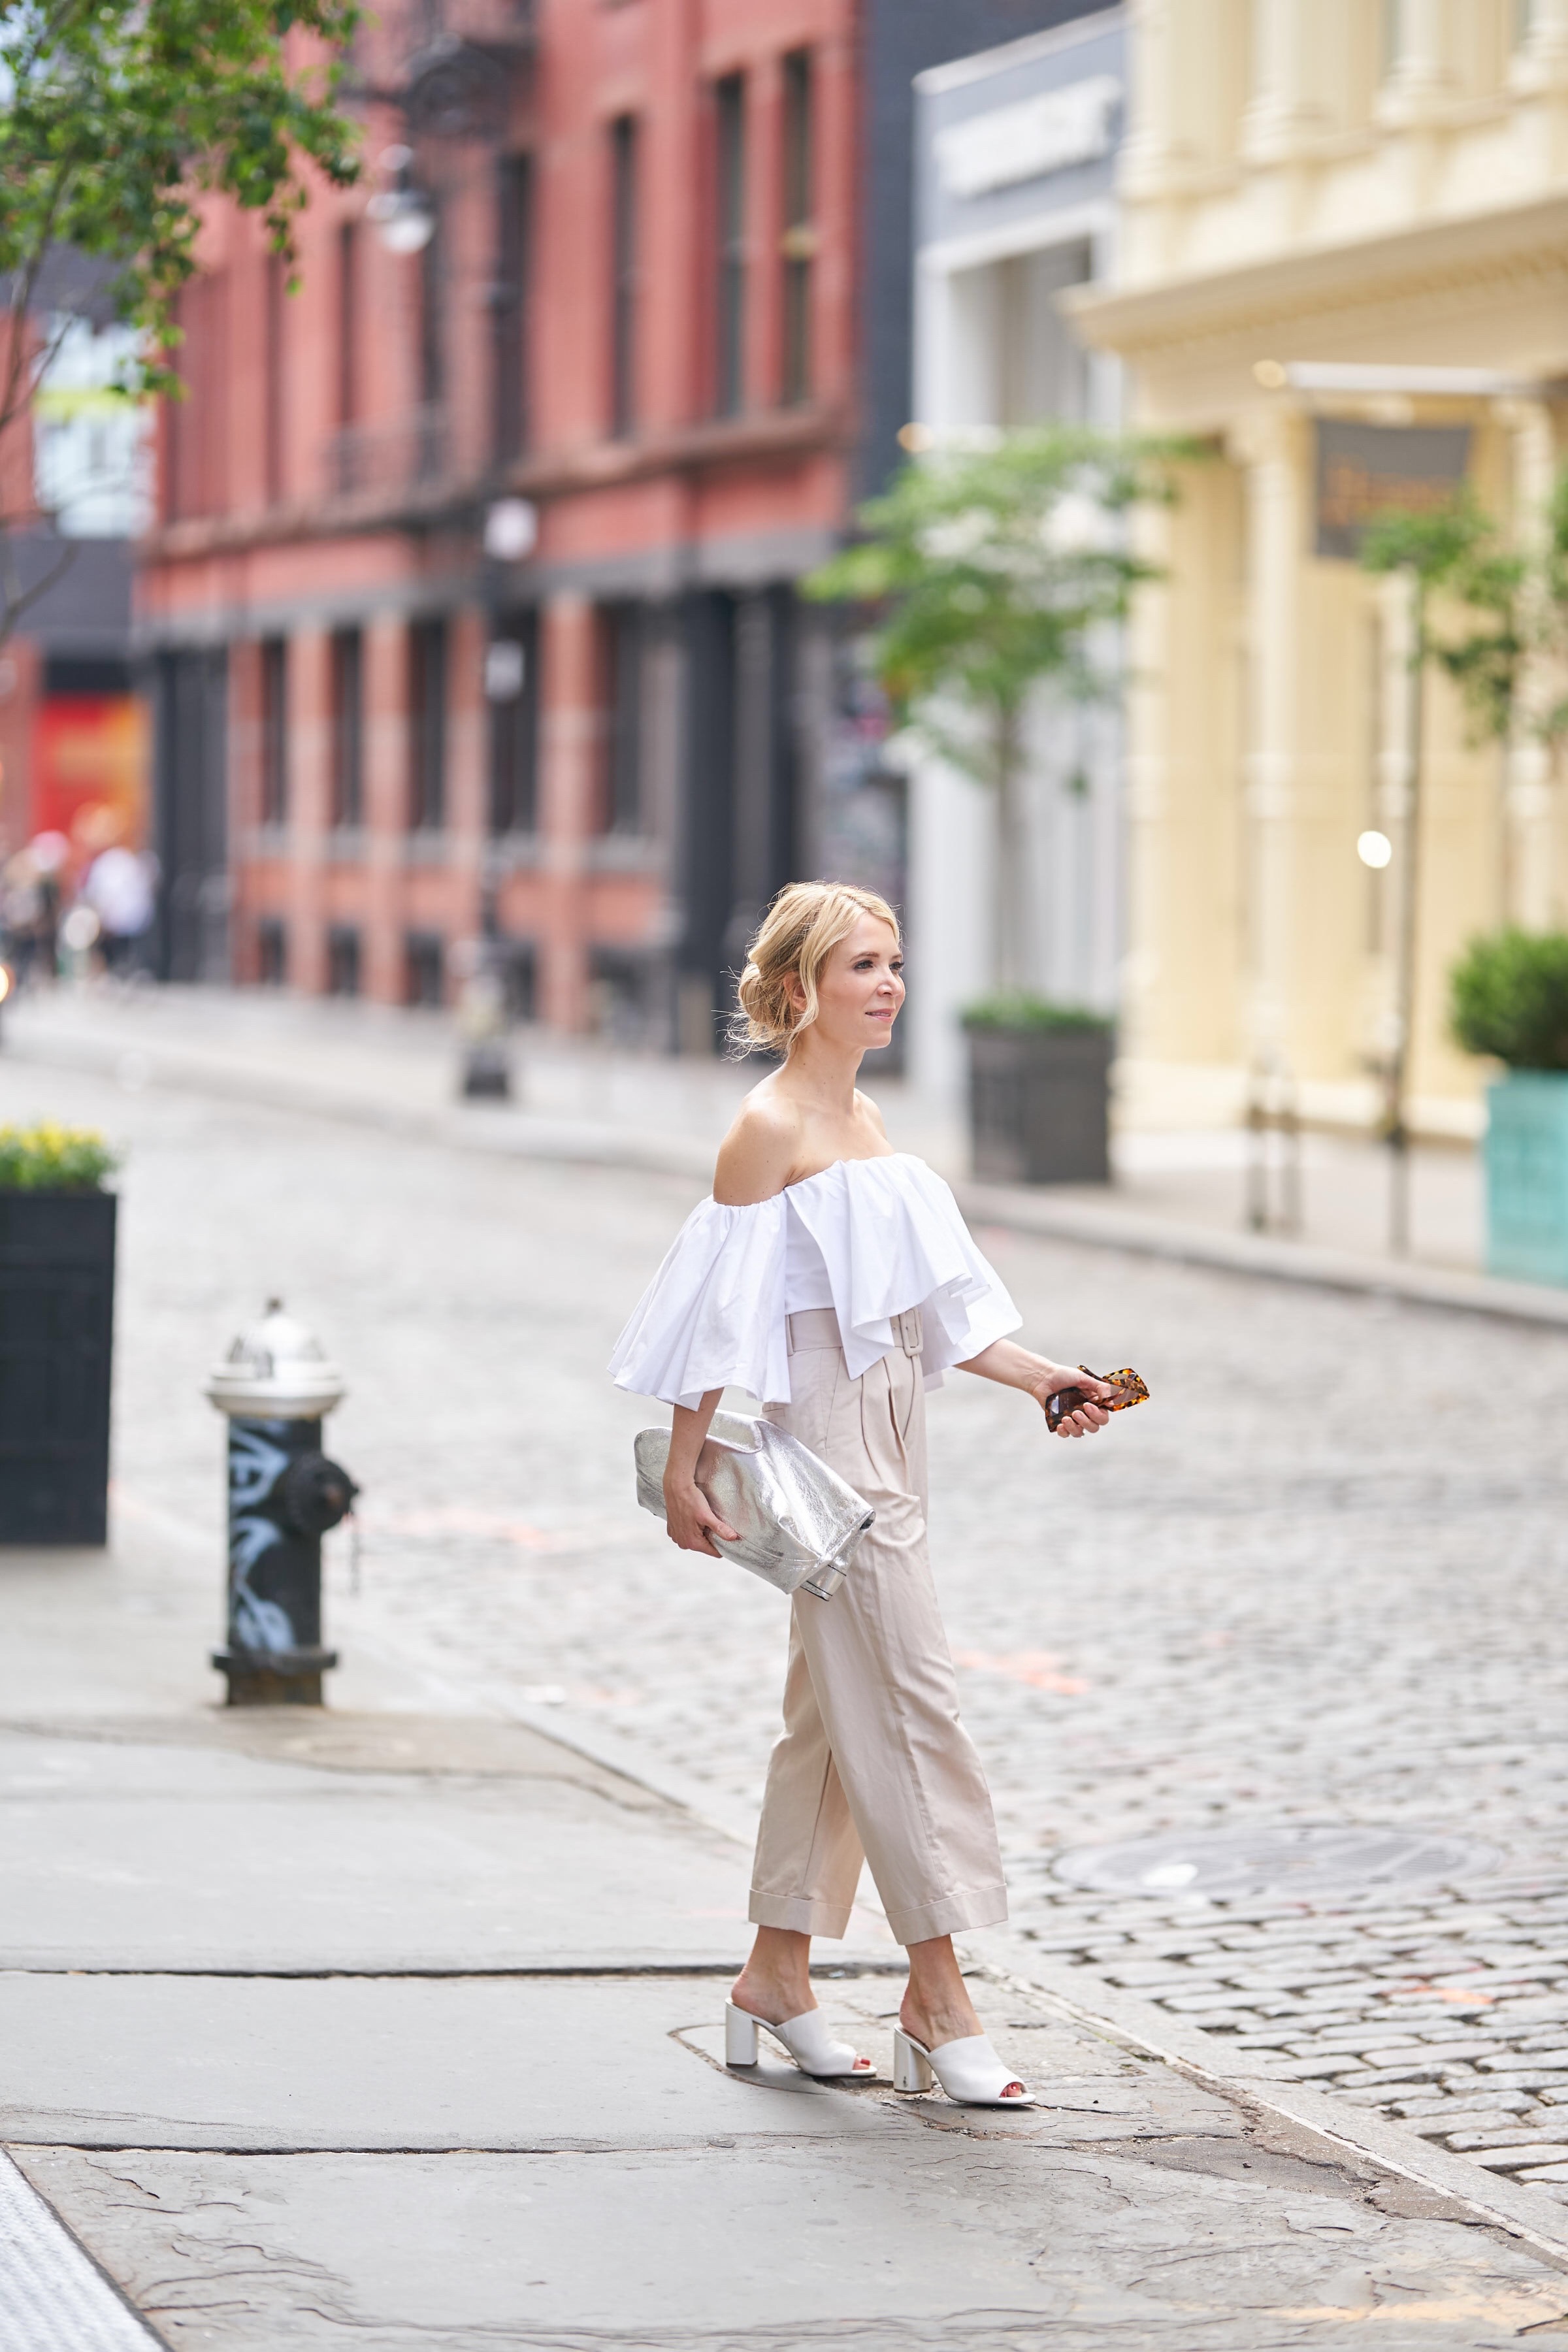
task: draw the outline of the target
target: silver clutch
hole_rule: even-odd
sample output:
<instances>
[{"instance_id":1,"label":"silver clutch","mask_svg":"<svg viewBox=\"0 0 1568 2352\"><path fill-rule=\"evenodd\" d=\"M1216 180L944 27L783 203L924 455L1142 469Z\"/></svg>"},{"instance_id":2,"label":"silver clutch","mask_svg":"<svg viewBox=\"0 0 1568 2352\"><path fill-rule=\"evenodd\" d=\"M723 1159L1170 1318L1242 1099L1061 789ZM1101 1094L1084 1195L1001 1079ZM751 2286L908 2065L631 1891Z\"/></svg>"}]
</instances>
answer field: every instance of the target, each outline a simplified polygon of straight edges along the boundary
<instances>
[{"instance_id":1,"label":"silver clutch","mask_svg":"<svg viewBox=\"0 0 1568 2352\"><path fill-rule=\"evenodd\" d=\"M849 1485L799 1441L767 1421L716 1412L699 1464L699 1483L720 1516L738 1531L738 1541L712 1538L721 1553L788 1594L801 1589L826 1601L841 1585L862 1538L874 1522L875 1511ZM639 1432L635 1440L637 1503L661 1519L667 1516L662 1486L671 1432L655 1427Z\"/></svg>"}]
</instances>

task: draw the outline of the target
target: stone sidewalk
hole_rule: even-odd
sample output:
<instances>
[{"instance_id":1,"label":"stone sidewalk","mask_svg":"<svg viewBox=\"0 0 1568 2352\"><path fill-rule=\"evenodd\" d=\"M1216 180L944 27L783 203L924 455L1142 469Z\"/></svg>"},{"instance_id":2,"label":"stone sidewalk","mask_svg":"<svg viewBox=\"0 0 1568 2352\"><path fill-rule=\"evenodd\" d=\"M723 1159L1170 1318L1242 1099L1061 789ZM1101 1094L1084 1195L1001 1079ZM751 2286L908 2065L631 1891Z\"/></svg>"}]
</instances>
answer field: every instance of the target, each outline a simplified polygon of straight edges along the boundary
<instances>
[{"instance_id":1,"label":"stone sidewalk","mask_svg":"<svg viewBox=\"0 0 1568 2352\"><path fill-rule=\"evenodd\" d=\"M993 2352L1362 2347L1391 2337L1418 2351L1568 2339L1568 2239L1559 2210L1517 2188L1474 2192L1474 2175L1397 2133L1357 2148L1312 2111L1313 2094L1247 2091L1148 2047L1142 2011L1102 2018L977 1951L973 1983L988 2028L1042 2096L1029 2115L994 2116L889 2090L809 2085L780 2061L739 2076L721 2066L721 1996L742 1944L743 1850L647 1789L514 1723L406 1711L407 1664L360 1649L342 1675L343 1712L224 1714L204 1701L209 1584L192 1555L142 1530L110 1556L0 1554L0 2341L8 2352L306 2352L351 2341L366 2352L606 2352L833 2346ZM823 1982L824 2005L885 2064L900 1977L886 1946L862 1941Z\"/></svg>"}]
</instances>

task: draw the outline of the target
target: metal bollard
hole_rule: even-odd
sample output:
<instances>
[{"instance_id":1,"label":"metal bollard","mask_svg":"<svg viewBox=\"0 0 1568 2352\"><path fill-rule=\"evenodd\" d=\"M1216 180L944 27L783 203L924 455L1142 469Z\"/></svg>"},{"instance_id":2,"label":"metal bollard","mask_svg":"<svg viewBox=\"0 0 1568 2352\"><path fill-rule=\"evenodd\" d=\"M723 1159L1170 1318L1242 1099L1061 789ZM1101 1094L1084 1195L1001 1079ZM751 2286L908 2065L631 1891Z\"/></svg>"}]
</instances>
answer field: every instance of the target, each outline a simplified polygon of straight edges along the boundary
<instances>
[{"instance_id":1,"label":"metal bollard","mask_svg":"<svg viewBox=\"0 0 1568 2352\"><path fill-rule=\"evenodd\" d=\"M227 1644L211 1661L227 1677L227 1706L322 1705L322 1676L339 1659L321 1643L321 1538L346 1516L359 1490L349 1474L321 1452L322 1421L346 1392L343 1379L308 1328L284 1312L281 1300L271 1299L261 1320L243 1329L209 1378L205 1393L228 1421L228 1522Z\"/></svg>"}]
</instances>

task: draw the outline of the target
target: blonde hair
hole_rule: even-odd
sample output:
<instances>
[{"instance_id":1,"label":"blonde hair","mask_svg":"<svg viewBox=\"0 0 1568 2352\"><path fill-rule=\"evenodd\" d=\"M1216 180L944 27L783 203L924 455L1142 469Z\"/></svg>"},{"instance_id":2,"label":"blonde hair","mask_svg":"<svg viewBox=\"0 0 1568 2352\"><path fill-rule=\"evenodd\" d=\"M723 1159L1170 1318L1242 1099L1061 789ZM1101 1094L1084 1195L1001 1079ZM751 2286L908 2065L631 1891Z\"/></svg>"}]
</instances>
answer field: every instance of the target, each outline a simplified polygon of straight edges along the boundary
<instances>
[{"instance_id":1,"label":"blonde hair","mask_svg":"<svg viewBox=\"0 0 1568 2352\"><path fill-rule=\"evenodd\" d=\"M787 1055L795 1038L818 1017L817 982L826 957L849 933L862 916L870 916L890 927L896 940L901 937L895 911L879 895L854 885L819 880L789 884L774 898L749 947L737 991L739 1009L731 1025L731 1046L739 1054L760 1049ZM805 999L798 1008L790 994L790 982L798 977Z\"/></svg>"}]
</instances>

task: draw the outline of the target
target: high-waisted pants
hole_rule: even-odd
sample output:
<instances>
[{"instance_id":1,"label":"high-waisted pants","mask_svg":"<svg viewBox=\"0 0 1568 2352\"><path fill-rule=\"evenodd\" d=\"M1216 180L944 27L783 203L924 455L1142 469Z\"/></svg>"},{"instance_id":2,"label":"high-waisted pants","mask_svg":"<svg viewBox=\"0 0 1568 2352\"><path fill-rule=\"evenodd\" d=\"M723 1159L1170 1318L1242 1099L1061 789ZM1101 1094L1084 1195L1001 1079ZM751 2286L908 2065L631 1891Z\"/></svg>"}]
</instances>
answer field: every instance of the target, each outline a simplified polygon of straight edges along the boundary
<instances>
[{"instance_id":1,"label":"high-waisted pants","mask_svg":"<svg viewBox=\"0 0 1568 2352\"><path fill-rule=\"evenodd\" d=\"M1005 1894L992 1805L978 1756L959 1718L957 1684L932 1582L927 1549L924 1406L918 1311L897 1318L895 1349L858 1380L849 1378L831 1308L789 1317L791 1402L767 1407L767 1417L811 1447L874 1506L876 1517L839 1591L826 1602L803 1591L795 1595L782 1734L773 1752L761 1819L749 1915L752 1923L837 1938L845 1934L863 1860L868 1860L894 1937L903 1945L1005 1919Z\"/></svg>"}]
</instances>

